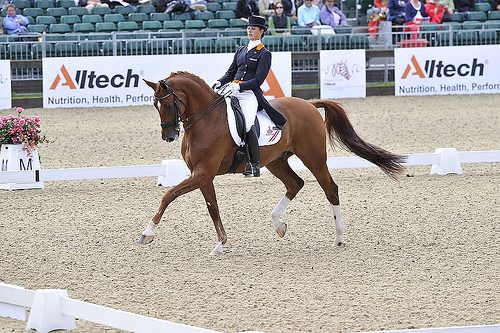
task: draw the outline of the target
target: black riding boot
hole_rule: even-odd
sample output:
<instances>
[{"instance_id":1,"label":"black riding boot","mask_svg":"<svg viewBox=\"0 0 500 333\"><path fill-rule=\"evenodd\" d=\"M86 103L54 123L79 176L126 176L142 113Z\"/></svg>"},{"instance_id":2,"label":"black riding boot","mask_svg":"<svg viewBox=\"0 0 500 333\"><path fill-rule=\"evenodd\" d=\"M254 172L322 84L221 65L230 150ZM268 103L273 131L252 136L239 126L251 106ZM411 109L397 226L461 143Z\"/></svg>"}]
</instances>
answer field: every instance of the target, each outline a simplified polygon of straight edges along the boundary
<instances>
[{"instance_id":1,"label":"black riding boot","mask_svg":"<svg viewBox=\"0 0 500 333\"><path fill-rule=\"evenodd\" d=\"M246 142L248 146L249 151L250 163L251 167L248 169L243 171L244 177L260 177L260 160L259 149L258 138L255 129L253 125L250 130L246 134Z\"/></svg>"}]
</instances>

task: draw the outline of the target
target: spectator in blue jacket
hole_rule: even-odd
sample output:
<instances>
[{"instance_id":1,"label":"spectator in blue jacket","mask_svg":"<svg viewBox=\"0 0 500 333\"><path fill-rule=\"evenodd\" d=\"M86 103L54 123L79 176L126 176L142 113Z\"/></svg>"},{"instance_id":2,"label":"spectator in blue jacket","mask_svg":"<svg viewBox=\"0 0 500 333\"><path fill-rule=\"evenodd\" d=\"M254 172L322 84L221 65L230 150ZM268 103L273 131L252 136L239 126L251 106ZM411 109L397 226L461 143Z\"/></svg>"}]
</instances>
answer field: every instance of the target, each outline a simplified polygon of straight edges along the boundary
<instances>
[{"instance_id":1,"label":"spectator in blue jacket","mask_svg":"<svg viewBox=\"0 0 500 333\"><path fill-rule=\"evenodd\" d=\"M311 27L318 25L321 25L319 15L320 11L318 6L313 4L311 0L305 0L303 4L299 7L297 11L298 21L298 25L304 27L306 26Z\"/></svg>"},{"instance_id":2,"label":"spectator in blue jacket","mask_svg":"<svg viewBox=\"0 0 500 333\"><path fill-rule=\"evenodd\" d=\"M406 21L405 12L405 7L408 2L408 0L389 0L388 4L389 14L389 20L393 22L391 23L394 25L404 25Z\"/></svg>"},{"instance_id":3,"label":"spectator in blue jacket","mask_svg":"<svg viewBox=\"0 0 500 333\"><path fill-rule=\"evenodd\" d=\"M340 25L347 26L347 20L345 15L338 7L334 6L336 0L322 0L325 5L320 11L320 20L323 25L328 25L332 27L338 26Z\"/></svg>"},{"instance_id":4,"label":"spectator in blue jacket","mask_svg":"<svg viewBox=\"0 0 500 333\"><path fill-rule=\"evenodd\" d=\"M28 33L28 29L27 27L29 23L28 19L22 15L16 15L16 7L12 2L6 6L6 10L7 16L4 18L3 23L4 28L7 34L19 34Z\"/></svg>"}]
</instances>

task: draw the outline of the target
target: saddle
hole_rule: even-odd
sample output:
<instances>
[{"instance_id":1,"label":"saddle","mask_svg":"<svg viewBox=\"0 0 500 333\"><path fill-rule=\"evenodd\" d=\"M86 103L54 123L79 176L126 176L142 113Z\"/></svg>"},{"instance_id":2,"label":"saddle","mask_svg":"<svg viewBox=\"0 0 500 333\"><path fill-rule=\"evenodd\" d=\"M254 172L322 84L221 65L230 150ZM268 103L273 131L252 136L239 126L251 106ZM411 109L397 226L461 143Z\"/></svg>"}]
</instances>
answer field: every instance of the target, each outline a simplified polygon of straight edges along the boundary
<instances>
[{"instance_id":1,"label":"saddle","mask_svg":"<svg viewBox=\"0 0 500 333\"><path fill-rule=\"evenodd\" d=\"M232 165L227 173L235 173L237 169L246 157L248 161L248 149L245 143L246 139L245 121L240 104L237 98L231 95L227 101L226 99L227 109L227 115L229 130L234 141L238 147L234 157ZM264 110L258 110L254 123L254 124L259 140L259 146L271 145L276 143L280 140L282 131L277 128Z\"/></svg>"}]
</instances>

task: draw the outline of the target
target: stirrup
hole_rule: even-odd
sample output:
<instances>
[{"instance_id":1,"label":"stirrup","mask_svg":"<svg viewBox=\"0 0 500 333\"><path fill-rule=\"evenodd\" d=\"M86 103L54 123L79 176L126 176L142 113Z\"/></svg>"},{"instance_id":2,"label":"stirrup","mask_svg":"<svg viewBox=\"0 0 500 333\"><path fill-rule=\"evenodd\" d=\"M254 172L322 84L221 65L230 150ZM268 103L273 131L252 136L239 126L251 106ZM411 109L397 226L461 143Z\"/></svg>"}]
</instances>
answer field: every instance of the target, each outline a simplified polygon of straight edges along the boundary
<instances>
[{"instance_id":1,"label":"stirrup","mask_svg":"<svg viewBox=\"0 0 500 333\"><path fill-rule=\"evenodd\" d=\"M257 163L254 165L253 166L251 163L249 168L244 170L242 174L246 177L244 178L256 177L260 177L260 168L258 164Z\"/></svg>"}]
</instances>

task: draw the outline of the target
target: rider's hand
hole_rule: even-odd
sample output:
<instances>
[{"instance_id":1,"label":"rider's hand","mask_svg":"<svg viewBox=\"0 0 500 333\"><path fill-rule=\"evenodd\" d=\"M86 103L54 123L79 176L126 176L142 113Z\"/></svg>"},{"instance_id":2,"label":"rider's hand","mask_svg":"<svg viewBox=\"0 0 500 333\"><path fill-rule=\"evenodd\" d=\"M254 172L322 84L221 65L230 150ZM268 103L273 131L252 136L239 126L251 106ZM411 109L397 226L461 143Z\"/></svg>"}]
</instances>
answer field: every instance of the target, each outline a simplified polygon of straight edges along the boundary
<instances>
[{"instance_id":1,"label":"rider's hand","mask_svg":"<svg viewBox=\"0 0 500 333\"><path fill-rule=\"evenodd\" d=\"M221 85L220 81L215 81L211 84L213 85L211 86L213 90L215 90L221 87Z\"/></svg>"},{"instance_id":2,"label":"rider's hand","mask_svg":"<svg viewBox=\"0 0 500 333\"><path fill-rule=\"evenodd\" d=\"M229 90L233 93L240 92L240 84L238 83L232 82L229 86Z\"/></svg>"}]
</instances>

